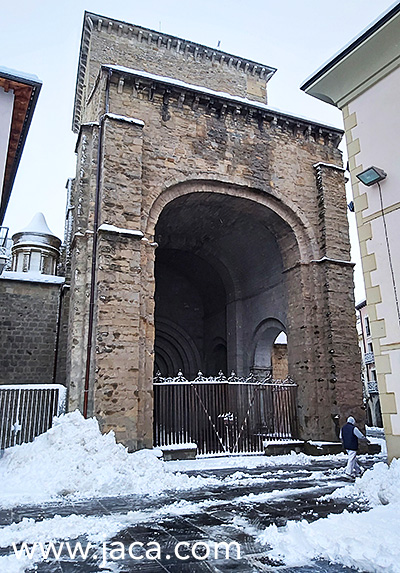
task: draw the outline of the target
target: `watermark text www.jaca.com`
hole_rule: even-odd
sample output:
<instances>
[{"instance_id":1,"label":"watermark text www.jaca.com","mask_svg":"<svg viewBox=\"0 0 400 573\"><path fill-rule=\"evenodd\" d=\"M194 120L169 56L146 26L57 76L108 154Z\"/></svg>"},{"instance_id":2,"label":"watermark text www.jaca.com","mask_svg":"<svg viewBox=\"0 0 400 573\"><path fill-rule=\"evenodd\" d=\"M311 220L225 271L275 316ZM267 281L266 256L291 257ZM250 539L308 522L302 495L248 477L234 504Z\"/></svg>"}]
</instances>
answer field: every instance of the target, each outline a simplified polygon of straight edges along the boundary
<instances>
[{"instance_id":1,"label":"watermark text www.jaca.com","mask_svg":"<svg viewBox=\"0 0 400 573\"><path fill-rule=\"evenodd\" d=\"M158 542L143 543L139 541L133 541L130 545L126 545L119 541L105 542L99 545L87 543L64 541L44 543L36 542L29 544L25 542L19 545L12 543L13 550L17 559L27 558L35 561L40 560L60 560L65 557L71 560L86 560L90 558L96 559L103 565L111 561L122 561L129 559L136 561L155 561L175 559L182 561L194 560L199 561L210 559L241 559L240 546L236 541L226 542L200 541L179 541L166 552Z\"/></svg>"}]
</instances>

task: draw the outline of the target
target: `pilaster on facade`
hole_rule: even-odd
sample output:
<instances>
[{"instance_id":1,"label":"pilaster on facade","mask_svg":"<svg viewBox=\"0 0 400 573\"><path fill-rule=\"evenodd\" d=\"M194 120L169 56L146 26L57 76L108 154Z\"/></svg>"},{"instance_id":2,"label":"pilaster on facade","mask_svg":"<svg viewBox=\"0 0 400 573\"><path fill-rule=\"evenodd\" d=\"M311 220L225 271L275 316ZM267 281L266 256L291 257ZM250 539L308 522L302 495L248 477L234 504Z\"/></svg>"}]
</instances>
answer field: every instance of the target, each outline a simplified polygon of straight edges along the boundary
<instances>
[{"instance_id":1,"label":"pilaster on facade","mask_svg":"<svg viewBox=\"0 0 400 573\"><path fill-rule=\"evenodd\" d=\"M319 238L319 245L321 257L346 263L350 261L349 237L347 228L341 224L341 210L346 211L346 199L342 191L344 184L344 168L340 165L336 165L319 162L313 166L315 171L317 192L318 210L318 218L320 231Z\"/></svg>"}]
</instances>

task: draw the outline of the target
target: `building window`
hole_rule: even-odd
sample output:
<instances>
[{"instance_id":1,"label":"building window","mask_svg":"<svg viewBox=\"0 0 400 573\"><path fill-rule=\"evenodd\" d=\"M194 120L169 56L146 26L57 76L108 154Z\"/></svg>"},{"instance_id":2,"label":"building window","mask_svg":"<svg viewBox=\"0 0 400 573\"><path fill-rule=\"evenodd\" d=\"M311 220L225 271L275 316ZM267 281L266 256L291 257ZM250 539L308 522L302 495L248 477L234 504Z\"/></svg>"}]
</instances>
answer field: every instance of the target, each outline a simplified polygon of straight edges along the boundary
<instances>
[{"instance_id":1,"label":"building window","mask_svg":"<svg viewBox=\"0 0 400 573\"><path fill-rule=\"evenodd\" d=\"M370 328L369 318L367 315L364 319L364 320L366 335L369 336L371 335Z\"/></svg>"}]
</instances>

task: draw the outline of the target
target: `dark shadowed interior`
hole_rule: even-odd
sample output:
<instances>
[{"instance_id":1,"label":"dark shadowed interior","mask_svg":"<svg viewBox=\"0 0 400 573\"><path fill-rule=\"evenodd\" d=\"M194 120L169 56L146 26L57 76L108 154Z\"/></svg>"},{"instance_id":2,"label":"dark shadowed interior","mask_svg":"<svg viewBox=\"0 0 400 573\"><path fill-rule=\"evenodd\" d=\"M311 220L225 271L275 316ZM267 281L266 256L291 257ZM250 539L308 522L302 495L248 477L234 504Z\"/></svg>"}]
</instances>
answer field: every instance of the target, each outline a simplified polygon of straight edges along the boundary
<instances>
[{"instance_id":1,"label":"dark shadowed interior","mask_svg":"<svg viewBox=\"0 0 400 573\"><path fill-rule=\"evenodd\" d=\"M271 210L255 202L221 193L192 193L171 201L161 213L156 229L156 240L159 245L156 252L155 372L160 371L163 376L175 376L180 369L187 378L194 378L199 370L209 376L217 374L221 369L226 375L233 370L239 375L247 375L251 370L266 375L271 369L273 344L279 333L287 330L287 290L285 285L284 258L293 257L293 250L287 246L294 236L288 225Z\"/></svg>"}]
</instances>

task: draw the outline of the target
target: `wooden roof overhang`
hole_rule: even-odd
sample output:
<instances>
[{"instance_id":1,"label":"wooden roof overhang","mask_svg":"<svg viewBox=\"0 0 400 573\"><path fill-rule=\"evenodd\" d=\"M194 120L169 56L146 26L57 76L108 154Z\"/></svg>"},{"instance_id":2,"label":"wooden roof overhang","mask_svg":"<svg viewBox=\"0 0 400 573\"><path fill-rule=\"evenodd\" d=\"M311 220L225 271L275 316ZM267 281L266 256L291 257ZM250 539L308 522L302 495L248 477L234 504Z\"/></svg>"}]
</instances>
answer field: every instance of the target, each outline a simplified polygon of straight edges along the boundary
<instances>
[{"instance_id":1,"label":"wooden roof overhang","mask_svg":"<svg viewBox=\"0 0 400 573\"><path fill-rule=\"evenodd\" d=\"M23 150L42 83L35 77L24 76L10 70L5 70L0 68L0 87L6 92L13 89L14 95L14 103L4 177L3 186L1 190L0 205L0 225L3 223L4 217Z\"/></svg>"}]
</instances>

